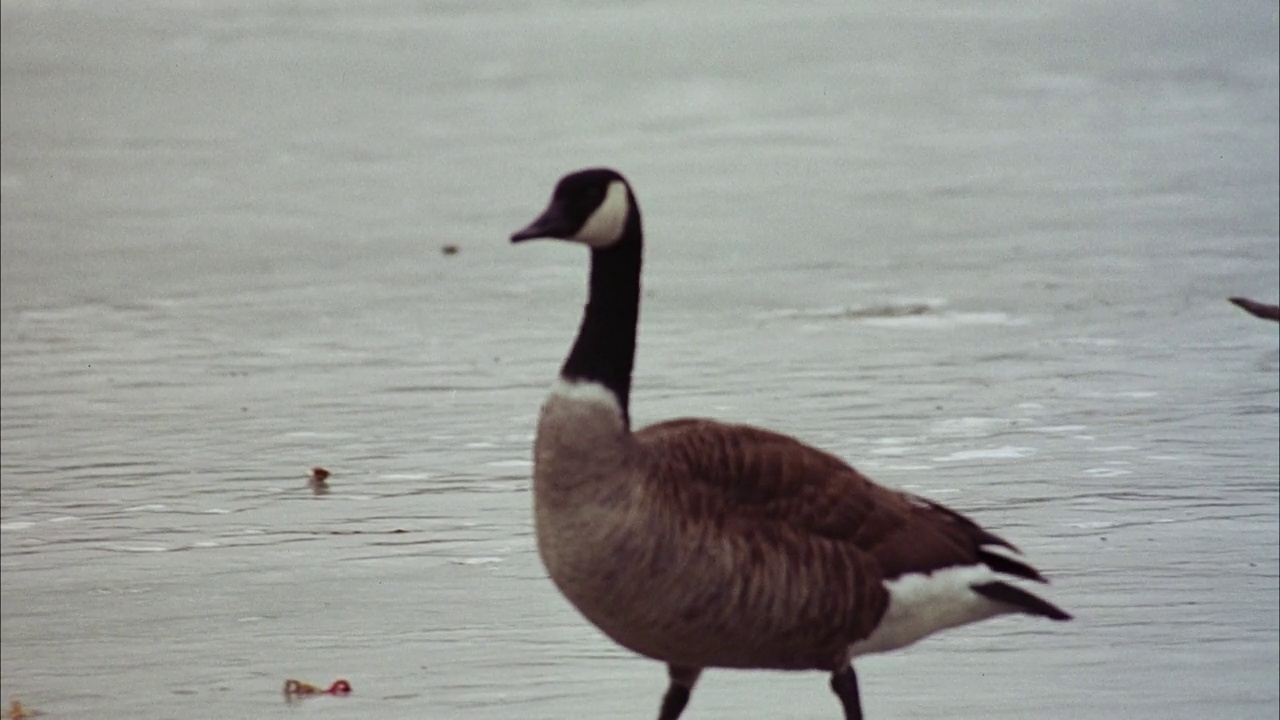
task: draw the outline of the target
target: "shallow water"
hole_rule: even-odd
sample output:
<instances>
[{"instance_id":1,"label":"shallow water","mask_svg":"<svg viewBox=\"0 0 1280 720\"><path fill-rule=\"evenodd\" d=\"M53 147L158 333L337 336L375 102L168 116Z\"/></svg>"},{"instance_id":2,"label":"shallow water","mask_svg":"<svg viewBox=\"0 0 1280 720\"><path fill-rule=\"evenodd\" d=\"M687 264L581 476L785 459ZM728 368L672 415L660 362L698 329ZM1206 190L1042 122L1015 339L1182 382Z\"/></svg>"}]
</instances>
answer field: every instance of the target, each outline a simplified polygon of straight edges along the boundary
<instances>
[{"instance_id":1,"label":"shallow water","mask_svg":"<svg viewBox=\"0 0 1280 720\"><path fill-rule=\"evenodd\" d=\"M647 272L633 415L640 424L686 413L780 428L842 455L879 480L942 500L1009 536L1054 580L1049 596L1078 616L1070 625L1005 618L859 662L866 710L874 718L1274 718L1280 710L1280 344L1276 330L1224 302L1231 294L1275 301L1280 271L1277 153L1277 25L1275 3L874 3L676 4L377 2L3 2L1 559L2 700L17 697L51 717L445 717L452 718L651 717L666 679L660 667L614 648L574 614L545 578L532 545L528 494L533 417L577 324L586 262L580 251L550 244L511 249L504 238L539 211L558 175L585 164L610 163L630 175L646 214ZM838 709L821 676L709 672L687 717L835 717ZM285 678L352 681L355 695L287 707L277 693ZM315 463L333 470L332 493L312 495L303 475Z\"/></svg>"}]
</instances>

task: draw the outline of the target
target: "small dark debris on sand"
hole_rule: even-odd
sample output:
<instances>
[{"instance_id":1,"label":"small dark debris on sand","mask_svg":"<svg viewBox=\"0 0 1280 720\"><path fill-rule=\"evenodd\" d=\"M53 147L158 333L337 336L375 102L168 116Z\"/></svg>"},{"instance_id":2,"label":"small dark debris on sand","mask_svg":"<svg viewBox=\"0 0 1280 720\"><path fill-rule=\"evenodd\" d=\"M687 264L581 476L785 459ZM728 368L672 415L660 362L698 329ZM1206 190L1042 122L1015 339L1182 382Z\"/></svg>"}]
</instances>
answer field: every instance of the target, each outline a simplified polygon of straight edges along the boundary
<instances>
[{"instance_id":1,"label":"small dark debris on sand","mask_svg":"<svg viewBox=\"0 0 1280 720\"><path fill-rule=\"evenodd\" d=\"M459 251L459 246L455 244L446 244L441 247L441 251L443 255L450 256L456 255Z\"/></svg>"}]
</instances>

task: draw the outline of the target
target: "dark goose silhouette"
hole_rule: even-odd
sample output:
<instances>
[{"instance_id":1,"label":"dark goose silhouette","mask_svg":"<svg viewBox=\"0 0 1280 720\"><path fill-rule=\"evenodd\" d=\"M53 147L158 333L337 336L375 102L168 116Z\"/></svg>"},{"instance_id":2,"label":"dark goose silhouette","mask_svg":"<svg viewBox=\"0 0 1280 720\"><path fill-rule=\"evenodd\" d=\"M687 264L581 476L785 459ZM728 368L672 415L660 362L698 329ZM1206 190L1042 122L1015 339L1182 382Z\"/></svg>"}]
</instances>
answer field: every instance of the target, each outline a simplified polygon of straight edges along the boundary
<instances>
[{"instance_id":1,"label":"dark goose silhouette","mask_svg":"<svg viewBox=\"0 0 1280 720\"><path fill-rule=\"evenodd\" d=\"M1245 298L1239 297L1233 297L1228 300L1256 317L1280 322L1280 305L1273 305L1259 302Z\"/></svg>"}]
</instances>

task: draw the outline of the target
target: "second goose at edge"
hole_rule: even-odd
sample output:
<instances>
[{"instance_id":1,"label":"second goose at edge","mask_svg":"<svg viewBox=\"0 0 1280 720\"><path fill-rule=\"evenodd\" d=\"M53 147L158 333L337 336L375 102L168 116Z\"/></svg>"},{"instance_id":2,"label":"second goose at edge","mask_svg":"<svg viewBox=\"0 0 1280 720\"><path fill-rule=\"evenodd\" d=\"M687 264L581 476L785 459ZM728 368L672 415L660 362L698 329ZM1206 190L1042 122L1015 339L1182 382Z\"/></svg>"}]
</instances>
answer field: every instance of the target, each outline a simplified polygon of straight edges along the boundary
<instances>
[{"instance_id":1,"label":"second goose at edge","mask_svg":"<svg viewBox=\"0 0 1280 720\"><path fill-rule=\"evenodd\" d=\"M589 296L578 335L540 414L534 452L534 515L539 553L554 584L584 616L618 644L668 665L669 685L659 710L659 720L677 720L702 670L709 667L823 671L831 674L830 684L849 720L863 717L853 657L900 648L940 630L1014 612L1067 621L1069 614L1019 586L1018 581L1045 582L1008 542L940 504L877 485L838 458L788 436L753 427L700 419L675 419L632 432L629 402L638 318L643 237L640 213L629 183L613 169L592 168L562 177L546 210L511 241L552 238L585 244L591 251Z\"/></svg>"}]
</instances>

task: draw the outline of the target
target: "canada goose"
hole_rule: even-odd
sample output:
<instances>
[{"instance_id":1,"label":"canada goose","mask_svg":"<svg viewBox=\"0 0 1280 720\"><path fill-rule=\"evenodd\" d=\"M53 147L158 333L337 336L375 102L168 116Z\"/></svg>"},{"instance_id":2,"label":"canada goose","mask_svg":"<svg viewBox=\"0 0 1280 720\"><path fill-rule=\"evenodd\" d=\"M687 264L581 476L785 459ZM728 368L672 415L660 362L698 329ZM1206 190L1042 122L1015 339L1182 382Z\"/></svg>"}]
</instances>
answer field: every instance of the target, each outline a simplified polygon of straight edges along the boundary
<instances>
[{"instance_id":1,"label":"canada goose","mask_svg":"<svg viewBox=\"0 0 1280 720\"><path fill-rule=\"evenodd\" d=\"M1231 297L1229 301L1256 317L1280 322L1280 305L1272 305L1240 297Z\"/></svg>"},{"instance_id":2,"label":"canada goose","mask_svg":"<svg viewBox=\"0 0 1280 720\"><path fill-rule=\"evenodd\" d=\"M780 433L702 419L676 419L632 432L628 410L638 316L642 254L641 216L629 183L616 171L598 168L578 171L559 180L547 209L511 241L551 238L583 243L591 249L589 297L577 338L540 413L534 451L534 514L539 553L554 584L585 617L619 645L668 665L669 682L658 720L678 719L702 670L708 667L827 671L848 720L862 717L853 657L904 647L937 631L1004 614L1022 613L1067 621L1068 613L1007 581L1016 579L1046 582L1036 570L1014 557L1015 547L961 515L929 500L878 486L838 458Z\"/></svg>"}]
</instances>

